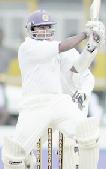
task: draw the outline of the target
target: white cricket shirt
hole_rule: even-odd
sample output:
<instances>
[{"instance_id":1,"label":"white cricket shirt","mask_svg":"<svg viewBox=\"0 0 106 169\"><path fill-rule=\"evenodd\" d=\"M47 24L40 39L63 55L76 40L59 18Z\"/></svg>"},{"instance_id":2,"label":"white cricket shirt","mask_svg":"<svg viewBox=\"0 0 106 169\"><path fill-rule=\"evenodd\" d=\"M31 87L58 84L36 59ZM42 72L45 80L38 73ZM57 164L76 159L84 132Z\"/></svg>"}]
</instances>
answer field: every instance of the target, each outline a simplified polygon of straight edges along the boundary
<instances>
[{"instance_id":1,"label":"white cricket shirt","mask_svg":"<svg viewBox=\"0 0 106 169\"><path fill-rule=\"evenodd\" d=\"M59 42L55 41L49 41L43 40L43 41L31 39L32 38L27 37L25 40L25 42L20 45L18 53L19 64L21 72L22 78L22 90L24 94L29 94L37 93L35 94L55 93L60 93L62 92L60 76L60 62L58 58L59 53L58 48L58 46Z\"/></svg>"}]
</instances>

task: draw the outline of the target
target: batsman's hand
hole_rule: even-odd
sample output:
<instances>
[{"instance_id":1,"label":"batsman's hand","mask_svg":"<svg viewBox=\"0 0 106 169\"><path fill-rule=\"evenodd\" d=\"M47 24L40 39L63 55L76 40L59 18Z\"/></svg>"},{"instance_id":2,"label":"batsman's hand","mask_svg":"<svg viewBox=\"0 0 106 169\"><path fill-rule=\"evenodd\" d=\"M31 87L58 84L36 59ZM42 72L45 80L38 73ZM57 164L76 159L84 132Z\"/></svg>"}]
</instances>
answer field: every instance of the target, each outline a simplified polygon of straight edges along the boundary
<instances>
[{"instance_id":1,"label":"batsman's hand","mask_svg":"<svg viewBox=\"0 0 106 169\"><path fill-rule=\"evenodd\" d=\"M86 94L81 92L77 90L77 92L76 90L72 97L72 101L78 104L78 108L81 110L83 110L83 109L85 106L86 100L87 102L87 98Z\"/></svg>"},{"instance_id":2,"label":"batsman's hand","mask_svg":"<svg viewBox=\"0 0 106 169\"><path fill-rule=\"evenodd\" d=\"M103 45L105 42L105 35L106 37L105 32L105 27L103 23L104 22L98 21L88 21L86 25L85 30L87 36L90 37L91 34L93 33L94 40L98 43L100 44L98 45Z\"/></svg>"}]
</instances>

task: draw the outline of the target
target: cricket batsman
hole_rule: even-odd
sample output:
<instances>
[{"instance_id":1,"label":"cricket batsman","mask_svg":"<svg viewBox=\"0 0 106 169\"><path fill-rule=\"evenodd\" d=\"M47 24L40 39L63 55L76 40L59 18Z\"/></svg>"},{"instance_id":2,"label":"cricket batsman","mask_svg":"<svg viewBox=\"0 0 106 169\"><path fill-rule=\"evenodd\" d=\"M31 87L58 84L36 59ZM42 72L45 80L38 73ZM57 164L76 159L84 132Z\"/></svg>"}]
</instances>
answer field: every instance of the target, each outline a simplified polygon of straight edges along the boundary
<instances>
[{"instance_id":1,"label":"cricket batsman","mask_svg":"<svg viewBox=\"0 0 106 169\"><path fill-rule=\"evenodd\" d=\"M9 138L5 138L2 153L2 157L4 164L4 169L26 169L26 156L33 150L35 145L38 141L39 137L43 137L44 134L47 130L48 126L54 126L62 132L65 136L70 137L74 134L77 138L79 145L80 156L79 163L79 169L97 169L97 165L99 150L98 142L99 138L99 130L98 121L94 118L85 118L85 116L78 107L73 101L69 94L63 93L61 82L61 65L63 57L67 55L72 58L72 62L70 70L73 73L82 73L89 67L91 63L94 59L97 53L99 45L101 44L105 36L105 30L104 26L102 22L96 21L92 24L89 22L83 32L75 37L71 37L62 41L58 41L54 40L54 29L53 27L56 23L52 18L46 11L42 10L38 10L31 14L28 18L26 25L28 36L22 44L20 45L18 53L19 64L21 72L22 78L22 97L18 121L16 127L15 135ZM84 39L88 39L87 45L85 47L83 51L78 59L74 59L77 53L76 50L72 49ZM64 62L64 71L68 70L70 66L68 62ZM93 35L92 42L90 37L91 33Z\"/></svg>"}]
</instances>

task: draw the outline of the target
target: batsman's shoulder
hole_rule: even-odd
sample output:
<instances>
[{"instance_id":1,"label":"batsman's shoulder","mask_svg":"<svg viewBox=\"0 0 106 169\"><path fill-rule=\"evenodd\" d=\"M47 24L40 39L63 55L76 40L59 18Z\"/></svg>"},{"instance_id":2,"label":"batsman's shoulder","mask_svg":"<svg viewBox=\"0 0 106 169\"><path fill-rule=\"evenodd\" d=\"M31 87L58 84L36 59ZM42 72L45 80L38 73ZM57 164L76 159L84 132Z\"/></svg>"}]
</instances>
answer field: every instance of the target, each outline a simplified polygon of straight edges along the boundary
<instances>
[{"instance_id":1,"label":"batsman's shoulder","mask_svg":"<svg viewBox=\"0 0 106 169\"><path fill-rule=\"evenodd\" d=\"M22 42L19 47L18 50L18 59L22 54L23 56L23 52L24 54L27 48L25 46L25 42Z\"/></svg>"},{"instance_id":2,"label":"batsman's shoulder","mask_svg":"<svg viewBox=\"0 0 106 169\"><path fill-rule=\"evenodd\" d=\"M23 41L20 45L18 49L18 51L20 51L26 48L27 49L26 41Z\"/></svg>"}]
</instances>

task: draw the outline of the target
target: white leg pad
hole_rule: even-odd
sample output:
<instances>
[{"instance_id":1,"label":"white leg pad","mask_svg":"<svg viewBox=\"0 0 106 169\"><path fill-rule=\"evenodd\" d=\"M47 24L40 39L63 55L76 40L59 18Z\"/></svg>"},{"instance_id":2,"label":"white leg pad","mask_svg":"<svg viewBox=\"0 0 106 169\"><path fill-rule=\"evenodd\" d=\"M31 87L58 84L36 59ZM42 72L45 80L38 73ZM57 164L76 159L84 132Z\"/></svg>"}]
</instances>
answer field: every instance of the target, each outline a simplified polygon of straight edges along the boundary
<instances>
[{"instance_id":1,"label":"white leg pad","mask_svg":"<svg viewBox=\"0 0 106 169\"><path fill-rule=\"evenodd\" d=\"M76 145L76 141L75 140L71 138L66 138L65 136L64 140L63 149L63 168L68 169L75 169L76 167L75 166L77 165L78 161L78 154L75 153L74 149Z\"/></svg>"},{"instance_id":2,"label":"white leg pad","mask_svg":"<svg viewBox=\"0 0 106 169\"><path fill-rule=\"evenodd\" d=\"M79 144L79 169L97 169L98 160L99 158L99 142L98 144L99 140L99 124L97 120L98 119L92 118L88 118L82 122L77 126L77 130L76 133Z\"/></svg>"},{"instance_id":3,"label":"white leg pad","mask_svg":"<svg viewBox=\"0 0 106 169\"><path fill-rule=\"evenodd\" d=\"M4 165L4 169L25 169L25 161L24 163L25 159L25 152L20 145L16 143L10 138L5 137L7 138L4 139L4 145L2 151L2 158Z\"/></svg>"}]
</instances>

